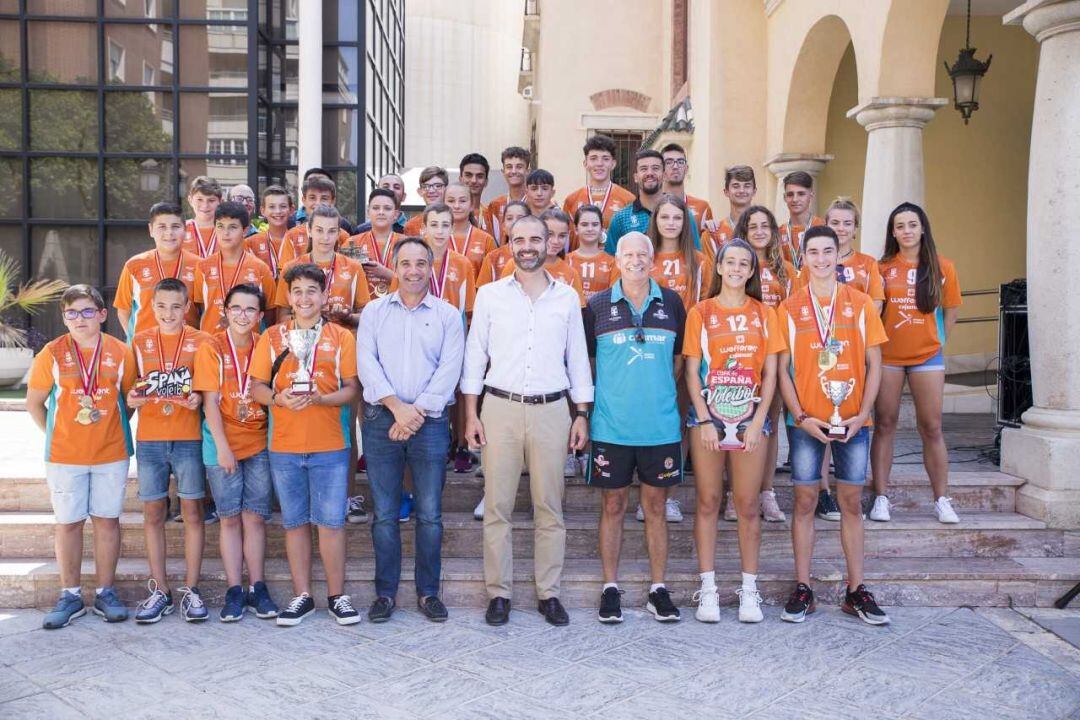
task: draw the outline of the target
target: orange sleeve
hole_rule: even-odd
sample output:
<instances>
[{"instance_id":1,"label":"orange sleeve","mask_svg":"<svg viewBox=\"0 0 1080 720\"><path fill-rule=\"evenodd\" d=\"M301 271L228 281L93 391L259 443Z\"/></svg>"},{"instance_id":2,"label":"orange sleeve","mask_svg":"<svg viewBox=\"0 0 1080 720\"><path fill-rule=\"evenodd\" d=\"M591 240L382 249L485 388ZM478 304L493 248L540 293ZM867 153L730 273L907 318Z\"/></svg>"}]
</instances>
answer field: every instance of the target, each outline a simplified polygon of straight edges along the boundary
<instances>
[{"instance_id":1,"label":"orange sleeve","mask_svg":"<svg viewBox=\"0 0 1080 720\"><path fill-rule=\"evenodd\" d=\"M276 287L271 294L267 295L267 303L268 307L289 307L288 296L288 287L284 279L286 266L282 266L282 271L278 280Z\"/></svg>"},{"instance_id":2,"label":"orange sleeve","mask_svg":"<svg viewBox=\"0 0 1080 720\"><path fill-rule=\"evenodd\" d=\"M118 282L113 304L113 308L130 311L133 304L133 287L129 265L126 262L123 268L122 268Z\"/></svg>"},{"instance_id":3,"label":"orange sleeve","mask_svg":"<svg viewBox=\"0 0 1080 720\"><path fill-rule=\"evenodd\" d=\"M251 377L266 383L270 382L270 374L272 367L271 358L271 345L268 331L260 337L253 352L249 373Z\"/></svg>"},{"instance_id":4,"label":"orange sleeve","mask_svg":"<svg viewBox=\"0 0 1080 720\"><path fill-rule=\"evenodd\" d=\"M863 309L865 316L866 342L866 346L870 347L883 344L887 342L888 338L879 314L873 300L868 297Z\"/></svg>"},{"instance_id":5,"label":"orange sleeve","mask_svg":"<svg viewBox=\"0 0 1080 720\"><path fill-rule=\"evenodd\" d=\"M471 261L463 265L463 269L467 264L467 271L465 274L465 312L471 314L474 306L476 293L476 282L473 274Z\"/></svg>"},{"instance_id":6,"label":"orange sleeve","mask_svg":"<svg viewBox=\"0 0 1080 720\"><path fill-rule=\"evenodd\" d=\"M482 262L476 283L478 287L494 281L494 268L491 260L492 254L488 253Z\"/></svg>"},{"instance_id":7,"label":"orange sleeve","mask_svg":"<svg viewBox=\"0 0 1080 720\"><path fill-rule=\"evenodd\" d=\"M220 358L212 342L207 342L200 345L195 355L194 368L193 390L201 392L220 392Z\"/></svg>"},{"instance_id":8,"label":"orange sleeve","mask_svg":"<svg viewBox=\"0 0 1080 720\"><path fill-rule=\"evenodd\" d=\"M35 357L32 364L28 381L28 387L33 390L50 391L54 385L54 381L52 370L54 359L50 348L46 346Z\"/></svg>"},{"instance_id":9,"label":"orange sleeve","mask_svg":"<svg viewBox=\"0 0 1080 720\"><path fill-rule=\"evenodd\" d=\"M809 281L809 275L805 266L796 273L792 264L785 260L784 263L786 268L793 274L788 276L793 278L792 283L792 289L800 289L806 286Z\"/></svg>"},{"instance_id":10,"label":"orange sleeve","mask_svg":"<svg viewBox=\"0 0 1080 720\"><path fill-rule=\"evenodd\" d=\"M962 303L962 299L960 287L954 263L942 263L942 267L944 278L944 284L942 298L942 308L948 308L959 307Z\"/></svg>"},{"instance_id":11,"label":"orange sleeve","mask_svg":"<svg viewBox=\"0 0 1080 720\"><path fill-rule=\"evenodd\" d=\"M203 274L201 263L195 267L195 275L194 286L191 299L194 304L205 305L205 300L203 296L203 289L205 281Z\"/></svg>"},{"instance_id":12,"label":"orange sleeve","mask_svg":"<svg viewBox=\"0 0 1080 720\"><path fill-rule=\"evenodd\" d=\"M124 371L123 375L120 379L121 393L125 398L133 386L137 378L137 367L134 350L132 346L125 346Z\"/></svg>"},{"instance_id":13,"label":"orange sleeve","mask_svg":"<svg viewBox=\"0 0 1080 720\"><path fill-rule=\"evenodd\" d=\"M776 310L778 333L782 346L777 352L792 352L788 335L788 328L790 323L790 319L784 303L781 303ZM787 368L782 368L781 371L787 372Z\"/></svg>"},{"instance_id":14,"label":"orange sleeve","mask_svg":"<svg viewBox=\"0 0 1080 720\"><path fill-rule=\"evenodd\" d=\"M353 336L348 330L343 330L340 337L340 350L339 371L342 379L356 378L358 374L357 371L357 362L355 342L353 340Z\"/></svg>"},{"instance_id":15,"label":"orange sleeve","mask_svg":"<svg viewBox=\"0 0 1080 720\"><path fill-rule=\"evenodd\" d=\"M272 274L264 263L262 268L260 268L260 282L262 290L266 299L267 310L270 310L277 306L276 289Z\"/></svg>"},{"instance_id":16,"label":"orange sleeve","mask_svg":"<svg viewBox=\"0 0 1080 720\"><path fill-rule=\"evenodd\" d=\"M702 316L697 304L688 311L685 324L685 330L683 336L682 351L682 355L686 357L702 358L702 351L700 339L702 330Z\"/></svg>"},{"instance_id":17,"label":"orange sleeve","mask_svg":"<svg viewBox=\"0 0 1080 720\"><path fill-rule=\"evenodd\" d=\"M871 260L868 269L869 278L868 281L868 293L872 300L884 302L885 298L884 286L880 270L877 261Z\"/></svg>"},{"instance_id":18,"label":"orange sleeve","mask_svg":"<svg viewBox=\"0 0 1080 720\"><path fill-rule=\"evenodd\" d=\"M581 279L579 274L571 268L571 285L577 293L579 295L580 305L583 309L587 303Z\"/></svg>"},{"instance_id":19,"label":"orange sleeve","mask_svg":"<svg viewBox=\"0 0 1080 720\"><path fill-rule=\"evenodd\" d=\"M356 276L357 279L355 293L353 300L353 306L357 309L364 307L369 301L371 297L371 289L366 277L366 273L364 273L362 267L358 265Z\"/></svg>"},{"instance_id":20,"label":"orange sleeve","mask_svg":"<svg viewBox=\"0 0 1080 720\"><path fill-rule=\"evenodd\" d=\"M787 348L781 331L776 310L770 306L765 306L766 314L766 329L768 337L765 350L767 355L775 354L782 352Z\"/></svg>"}]
</instances>

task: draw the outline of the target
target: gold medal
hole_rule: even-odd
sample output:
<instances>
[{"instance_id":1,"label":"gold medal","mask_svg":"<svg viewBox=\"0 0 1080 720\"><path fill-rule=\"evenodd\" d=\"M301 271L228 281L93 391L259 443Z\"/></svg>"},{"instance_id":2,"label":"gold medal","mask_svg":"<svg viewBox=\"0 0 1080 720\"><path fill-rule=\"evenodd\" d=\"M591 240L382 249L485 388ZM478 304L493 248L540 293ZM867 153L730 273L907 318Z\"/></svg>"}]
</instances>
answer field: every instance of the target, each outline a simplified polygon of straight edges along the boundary
<instances>
[{"instance_id":1,"label":"gold medal","mask_svg":"<svg viewBox=\"0 0 1080 720\"><path fill-rule=\"evenodd\" d=\"M91 423L96 423L100 421L102 417L102 413L99 409L95 408L89 411L89 419Z\"/></svg>"},{"instance_id":2,"label":"gold medal","mask_svg":"<svg viewBox=\"0 0 1080 720\"><path fill-rule=\"evenodd\" d=\"M75 420L78 424L86 426L92 424L92 411L86 408L82 408L76 413Z\"/></svg>"},{"instance_id":3,"label":"gold medal","mask_svg":"<svg viewBox=\"0 0 1080 720\"><path fill-rule=\"evenodd\" d=\"M831 370L837 364L837 355L828 350L821 350L818 355L818 367L823 371Z\"/></svg>"},{"instance_id":4,"label":"gold medal","mask_svg":"<svg viewBox=\"0 0 1080 720\"><path fill-rule=\"evenodd\" d=\"M241 422L245 421L249 418L251 414L251 410L249 405L246 400L243 400L239 403L237 412L238 418Z\"/></svg>"},{"instance_id":5,"label":"gold medal","mask_svg":"<svg viewBox=\"0 0 1080 720\"><path fill-rule=\"evenodd\" d=\"M171 416L174 411L174 406L172 402L166 401L163 402L162 413L167 416Z\"/></svg>"},{"instance_id":6,"label":"gold medal","mask_svg":"<svg viewBox=\"0 0 1080 720\"><path fill-rule=\"evenodd\" d=\"M88 395L84 395L79 398L79 404L81 408L86 409L92 409L94 406L93 399Z\"/></svg>"}]
</instances>

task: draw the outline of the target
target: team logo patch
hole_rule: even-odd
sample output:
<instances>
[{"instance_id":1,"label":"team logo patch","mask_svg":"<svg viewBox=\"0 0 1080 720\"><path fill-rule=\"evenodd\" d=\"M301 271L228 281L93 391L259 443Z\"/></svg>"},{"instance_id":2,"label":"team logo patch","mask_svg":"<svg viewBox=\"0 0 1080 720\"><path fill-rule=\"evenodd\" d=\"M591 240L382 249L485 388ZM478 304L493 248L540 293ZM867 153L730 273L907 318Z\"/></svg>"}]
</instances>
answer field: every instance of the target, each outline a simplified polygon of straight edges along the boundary
<instances>
[{"instance_id":1,"label":"team logo patch","mask_svg":"<svg viewBox=\"0 0 1080 720\"><path fill-rule=\"evenodd\" d=\"M613 319L617 319L619 316L619 310L617 306L613 305L610 309L610 314Z\"/></svg>"},{"instance_id":2,"label":"team logo patch","mask_svg":"<svg viewBox=\"0 0 1080 720\"><path fill-rule=\"evenodd\" d=\"M666 470L671 470L674 466L674 460L671 456L664 458L664 466Z\"/></svg>"},{"instance_id":3,"label":"team logo patch","mask_svg":"<svg viewBox=\"0 0 1080 720\"><path fill-rule=\"evenodd\" d=\"M846 305L842 313L845 317L850 318L854 317L854 310L852 306Z\"/></svg>"},{"instance_id":4,"label":"team logo patch","mask_svg":"<svg viewBox=\"0 0 1080 720\"><path fill-rule=\"evenodd\" d=\"M152 274L149 268L143 268L141 273L143 278L148 280L152 278Z\"/></svg>"},{"instance_id":5,"label":"team logo patch","mask_svg":"<svg viewBox=\"0 0 1080 720\"><path fill-rule=\"evenodd\" d=\"M719 320L717 316L715 315L710 315L709 319L709 323L711 327L715 327L719 324Z\"/></svg>"},{"instance_id":6,"label":"team logo patch","mask_svg":"<svg viewBox=\"0 0 1080 720\"><path fill-rule=\"evenodd\" d=\"M326 352L329 352L333 350L332 344L328 341L324 341L320 346L320 350L321 349Z\"/></svg>"},{"instance_id":7,"label":"team logo patch","mask_svg":"<svg viewBox=\"0 0 1080 720\"><path fill-rule=\"evenodd\" d=\"M669 316L665 313L662 308L657 308L654 314L655 319L663 320L668 319Z\"/></svg>"},{"instance_id":8,"label":"team logo patch","mask_svg":"<svg viewBox=\"0 0 1080 720\"><path fill-rule=\"evenodd\" d=\"M805 306L800 307L801 313L801 317L805 319L810 317L809 316L809 310L810 309Z\"/></svg>"},{"instance_id":9,"label":"team logo patch","mask_svg":"<svg viewBox=\"0 0 1080 720\"><path fill-rule=\"evenodd\" d=\"M107 353L102 355L102 365L111 368L116 367L117 363L111 354Z\"/></svg>"}]
</instances>

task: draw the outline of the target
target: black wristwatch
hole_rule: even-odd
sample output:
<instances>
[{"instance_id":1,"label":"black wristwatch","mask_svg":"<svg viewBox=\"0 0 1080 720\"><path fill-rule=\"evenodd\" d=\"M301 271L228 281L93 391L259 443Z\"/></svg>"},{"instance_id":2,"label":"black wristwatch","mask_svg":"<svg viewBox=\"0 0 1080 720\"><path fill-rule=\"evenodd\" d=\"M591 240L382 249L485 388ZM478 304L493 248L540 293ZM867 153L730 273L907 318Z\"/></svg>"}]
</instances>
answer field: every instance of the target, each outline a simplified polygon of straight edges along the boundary
<instances>
[{"instance_id":1,"label":"black wristwatch","mask_svg":"<svg viewBox=\"0 0 1080 720\"><path fill-rule=\"evenodd\" d=\"M587 420L589 419L589 412L586 410L576 409L574 414L576 418L583 418Z\"/></svg>"}]
</instances>

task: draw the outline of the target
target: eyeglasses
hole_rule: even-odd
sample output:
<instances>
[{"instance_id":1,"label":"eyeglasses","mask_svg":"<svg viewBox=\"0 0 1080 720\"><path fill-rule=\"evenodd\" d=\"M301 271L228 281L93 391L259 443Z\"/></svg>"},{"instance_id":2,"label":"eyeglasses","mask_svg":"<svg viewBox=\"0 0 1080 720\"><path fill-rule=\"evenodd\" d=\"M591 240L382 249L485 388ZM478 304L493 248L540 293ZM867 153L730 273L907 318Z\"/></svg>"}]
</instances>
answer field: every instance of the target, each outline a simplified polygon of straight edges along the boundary
<instances>
[{"instance_id":1,"label":"eyeglasses","mask_svg":"<svg viewBox=\"0 0 1080 720\"><path fill-rule=\"evenodd\" d=\"M247 307L232 305L227 308L229 314L235 317L245 316L250 317L254 317L261 311L256 307Z\"/></svg>"},{"instance_id":2,"label":"eyeglasses","mask_svg":"<svg viewBox=\"0 0 1080 720\"><path fill-rule=\"evenodd\" d=\"M84 319L94 319L101 311L96 308L85 308L81 310L69 309L63 310L62 315L67 320L75 320L80 317Z\"/></svg>"},{"instance_id":3,"label":"eyeglasses","mask_svg":"<svg viewBox=\"0 0 1080 720\"><path fill-rule=\"evenodd\" d=\"M421 184L420 187L423 190L441 190L445 188L446 184L439 182L430 182L432 183Z\"/></svg>"},{"instance_id":4,"label":"eyeglasses","mask_svg":"<svg viewBox=\"0 0 1080 720\"><path fill-rule=\"evenodd\" d=\"M687 165L687 160L684 158L667 158L663 161L665 166L669 166L684 167Z\"/></svg>"}]
</instances>

